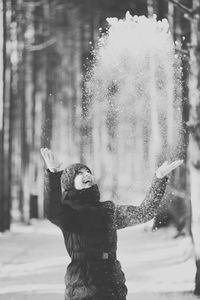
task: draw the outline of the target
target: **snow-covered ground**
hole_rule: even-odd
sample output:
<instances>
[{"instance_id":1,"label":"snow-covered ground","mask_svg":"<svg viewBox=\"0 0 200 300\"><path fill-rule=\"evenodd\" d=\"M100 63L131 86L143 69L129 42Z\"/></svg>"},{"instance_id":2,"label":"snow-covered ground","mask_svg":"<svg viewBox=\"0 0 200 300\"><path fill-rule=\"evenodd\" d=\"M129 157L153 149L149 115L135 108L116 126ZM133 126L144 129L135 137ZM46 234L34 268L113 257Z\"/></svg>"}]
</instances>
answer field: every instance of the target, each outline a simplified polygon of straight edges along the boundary
<instances>
[{"instance_id":1,"label":"snow-covered ground","mask_svg":"<svg viewBox=\"0 0 200 300\"><path fill-rule=\"evenodd\" d=\"M138 227L129 228L123 231L119 232L119 257L122 263L126 275L128 288L129 292L128 296L128 300L135 299L177 299L194 299L196 298L192 293L194 287L195 265L193 257L193 251L190 238L182 237L183 238L174 239L175 231L171 228L159 230L153 233L149 231L144 231L144 226L136 226Z\"/></svg>"},{"instance_id":2,"label":"snow-covered ground","mask_svg":"<svg viewBox=\"0 0 200 300\"><path fill-rule=\"evenodd\" d=\"M194 287L195 265L192 253L191 242L189 238L183 237L172 239L175 232L173 228L159 230L155 232L151 232L146 225L141 225L121 230L118 233L119 244L118 245L118 257L121 263L127 279L128 295L127 300L144 300L148 299L153 300L161 299L170 300L198 299L191 293ZM5 300L47 300L54 299L59 300L64 299L64 276L66 267L69 260L65 250L62 235L59 229L52 225L47 221L43 221L27 227L21 226L13 226L12 231L1 235L0 240L0 299Z\"/></svg>"}]
</instances>

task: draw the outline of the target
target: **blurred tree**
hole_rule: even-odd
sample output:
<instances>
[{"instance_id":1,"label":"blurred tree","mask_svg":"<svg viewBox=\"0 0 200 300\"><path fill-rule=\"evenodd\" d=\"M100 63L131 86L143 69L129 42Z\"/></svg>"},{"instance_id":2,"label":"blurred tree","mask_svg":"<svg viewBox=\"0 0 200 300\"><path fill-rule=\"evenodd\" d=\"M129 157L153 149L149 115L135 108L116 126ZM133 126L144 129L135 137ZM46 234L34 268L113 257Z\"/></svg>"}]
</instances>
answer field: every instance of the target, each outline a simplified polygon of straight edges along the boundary
<instances>
[{"instance_id":1,"label":"blurred tree","mask_svg":"<svg viewBox=\"0 0 200 300\"><path fill-rule=\"evenodd\" d=\"M24 1L19 1L19 5L22 7L19 13L21 17L20 19L21 23L21 36L19 37L22 41L23 48L21 57L23 61L23 66L21 70L22 71L20 80L23 88L23 95L21 99L21 121L21 166L22 166L21 173L21 185L22 189L21 198L22 203L21 212L22 212L21 217L24 222L28 223L30 218L30 201L33 187L34 183L33 176L34 178L33 145L34 124L35 120L33 118L34 105L35 103L33 99L34 92L33 69L33 52L31 51L31 47L34 42L34 6L30 5L24 6Z\"/></svg>"},{"instance_id":2,"label":"blurred tree","mask_svg":"<svg viewBox=\"0 0 200 300\"><path fill-rule=\"evenodd\" d=\"M148 16L153 16L151 15L155 14L157 15L157 19L160 20L168 17L168 1L166 0L161 1L159 0L147 0L147 4Z\"/></svg>"},{"instance_id":3,"label":"blurred tree","mask_svg":"<svg viewBox=\"0 0 200 300\"><path fill-rule=\"evenodd\" d=\"M181 9L169 1L168 4L168 17L170 24L171 31L175 42L175 47L176 54L175 54L179 61L180 65L180 70L177 74L179 79L180 85L178 85L175 93L176 97L181 97L182 101L182 106L181 106L183 122L182 124L183 128L183 143L182 154L185 159L185 163L179 168L173 172L173 176L171 184L172 190L172 195L170 196L172 200L171 204L169 208L169 213L175 217L173 221L176 226L178 231L177 236L184 233L191 234L191 203L189 195L189 181L188 174L187 157L188 135L188 131L186 125L189 117L188 82L189 72L188 74L189 62L189 52L187 44L190 42L190 23L183 13ZM186 2L185 5L189 5Z\"/></svg>"},{"instance_id":4,"label":"blurred tree","mask_svg":"<svg viewBox=\"0 0 200 300\"><path fill-rule=\"evenodd\" d=\"M12 8L13 16L10 29L11 37L12 52L11 69L13 81L12 82L12 116L11 129L12 151L11 188L12 204L12 210L11 212L14 219L24 221L28 223L29 219L29 203L30 191L32 187L31 174L32 166L30 162L32 141L32 114L33 106L32 96L33 92L32 65L32 55L29 48L33 41L34 36L33 31L33 7L28 3L21 0L12 1Z\"/></svg>"},{"instance_id":5,"label":"blurred tree","mask_svg":"<svg viewBox=\"0 0 200 300\"><path fill-rule=\"evenodd\" d=\"M3 90L4 92L4 49L5 51L4 44L4 31L5 21L3 7L3 0L1 0L0 3L0 73L0 123L0 173L3 174L3 169L4 161L3 154L4 156L3 145L3 117L4 95ZM4 177L0 175L0 232L4 231L5 227L4 220L4 189L3 191L4 183Z\"/></svg>"},{"instance_id":6,"label":"blurred tree","mask_svg":"<svg viewBox=\"0 0 200 300\"><path fill-rule=\"evenodd\" d=\"M187 156L188 140L188 129L186 125L188 121L189 117L189 98L188 91L189 69L189 54L188 45L190 42L190 22L183 12L179 7L175 6L174 7L173 25L174 31L174 39L176 47L176 55L179 57L181 70L180 75L181 86L180 89L177 89L176 94L182 98L182 108L183 125L183 149L182 149L184 156L185 160L185 164L184 164L174 172L174 178L173 186L174 196L177 197L177 201L179 209L174 209L176 218L175 222L177 225L178 233L177 235L184 233L191 234L191 202L189 194L189 187L188 164ZM190 5L189 1L184 1L184 5L187 5L186 8ZM173 6L173 3L169 2L169 6ZM186 213L181 213L182 210ZM179 200L182 199L182 202Z\"/></svg>"},{"instance_id":7,"label":"blurred tree","mask_svg":"<svg viewBox=\"0 0 200 300\"><path fill-rule=\"evenodd\" d=\"M190 56L190 67L189 90L190 109L189 124L190 130L191 132L189 141L190 179L191 198L192 206L192 232L195 250L196 266L197 267L195 283L195 289L194 293L200 296L200 83L199 85L200 79L200 5L199 0L193 0L193 4L191 13L187 13L191 20L191 33Z\"/></svg>"},{"instance_id":8,"label":"blurred tree","mask_svg":"<svg viewBox=\"0 0 200 300\"><path fill-rule=\"evenodd\" d=\"M52 127L52 111L56 93L54 91L54 86L56 81L55 66L55 62L57 58L54 48L55 40L51 35L50 27L55 25L52 16L55 11L54 1L48 1L44 2L38 2L38 5L34 5L33 13L34 39L29 49L32 54L33 58L32 62L30 66L33 71L33 95L32 99L33 103L32 116L32 144L30 150L32 152L31 157L32 172L31 173L31 180L32 188L29 192L30 198L29 197L30 204L36 211L33 216L31 209L29 218L31 218L35 216L42 218L43 216L43 169L41 168L40 151L40 147L51 147Z\"/></svg>"},{"instance_id":9,"label":"blurred tree","mask_svg":"<svg viewBox=\"0 0 200 300\"><path fill-rule=\"evenodd\" d=\"M9 32L11 20L12 13L11 6L11 1L0 1L0 55L0 64L1 68L0 83L0 137L1 141L0 146L0 169L1 173L0 180L0 231L4 231L8 229L10 225L10 207L11 203L10 194L10 182L11 160L11 148L10 129L11 97L11 85L12 79L10 69L10 37Z\"/></svg>"}]
</instances>

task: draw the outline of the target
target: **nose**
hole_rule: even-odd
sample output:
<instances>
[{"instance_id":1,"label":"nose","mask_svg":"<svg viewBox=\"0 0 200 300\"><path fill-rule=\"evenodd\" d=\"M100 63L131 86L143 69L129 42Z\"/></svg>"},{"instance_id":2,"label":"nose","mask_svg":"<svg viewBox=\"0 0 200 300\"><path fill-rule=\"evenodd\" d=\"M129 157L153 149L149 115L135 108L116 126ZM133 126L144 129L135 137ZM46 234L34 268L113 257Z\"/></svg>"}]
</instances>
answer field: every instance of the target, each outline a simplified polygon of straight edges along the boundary
<instances>
[{"instance_id":1,"label":"nose","mask_svg":"<svg viewBox=\"0 0 200 300\"><path fill-rule=\"evenodd\" d=\"M89 173L88 173L84 174L84 175L82 179L83 182L90 181L91 181L92 177L93 176Z\"/></svg>"},{"instance_id":2,"label":"nose","mask_svg":"<svg viewBox=\"0 0 200 300\"><path fill-rule=\"evenodd\" d=\"M91 177L91 176L88 172L86 175L85 173L83 177L85 178L83 179L90 179Z\"/></svg>"}]
</instances>

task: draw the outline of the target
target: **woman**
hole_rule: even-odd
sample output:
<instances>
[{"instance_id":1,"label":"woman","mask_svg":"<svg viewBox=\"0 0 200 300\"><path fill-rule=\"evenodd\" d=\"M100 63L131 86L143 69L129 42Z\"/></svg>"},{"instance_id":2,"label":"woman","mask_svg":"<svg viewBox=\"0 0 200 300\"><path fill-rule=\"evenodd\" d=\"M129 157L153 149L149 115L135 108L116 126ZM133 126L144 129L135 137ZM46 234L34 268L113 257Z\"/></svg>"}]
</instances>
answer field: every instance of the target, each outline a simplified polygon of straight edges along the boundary
<instances>
[{"instance_id":1,"label":"woman","mask_svg":"<svg viewBox=\"0 0 200 300\"><path fill-rule=\"evenodd\" d=\"M60 227L63 234L66 248L71 260L66 272L65 279L66 288L65 293L65 300L126 300L127 290L125 283L125 277L116 255L117 247L117 229L123 228L141 223L147 222L153 218L159 205L165 190L167 181L166 175L182 163L180 160L172 163L165 162L161 167L157 169L155 178L144 200L140 206L126 205L116 205L111 201L100 202L100 195L98 187L92 174L89 168L82 164L73 164L62 170L62 164L56 159L51 150L42 147L41 152L48 169L45 172L45 190L44 207L46 216L51 222Z\"/></svg>"}]
</instances>

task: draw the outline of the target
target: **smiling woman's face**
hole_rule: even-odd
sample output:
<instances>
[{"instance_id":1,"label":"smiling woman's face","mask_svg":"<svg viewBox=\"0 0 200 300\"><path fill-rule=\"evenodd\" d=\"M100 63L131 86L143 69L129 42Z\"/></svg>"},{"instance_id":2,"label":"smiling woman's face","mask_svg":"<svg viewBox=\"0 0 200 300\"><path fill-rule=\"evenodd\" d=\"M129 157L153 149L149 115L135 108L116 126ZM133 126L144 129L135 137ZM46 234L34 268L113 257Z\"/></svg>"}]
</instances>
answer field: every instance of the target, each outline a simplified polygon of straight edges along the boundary
<instances>
[{"instance_id":1,"label":"smiling woman's face","mask_svg":"<svg viewBox=\"0 0 200 300\"><path fill-rule=\"evenodd\" d=\"M75 177L74 181L74 185L77 190L86 189L84 188L89 188L95 184L95 181L93 175L86 169L81 169Z\"/></svg>"}]
</instances>

